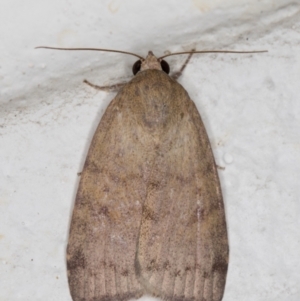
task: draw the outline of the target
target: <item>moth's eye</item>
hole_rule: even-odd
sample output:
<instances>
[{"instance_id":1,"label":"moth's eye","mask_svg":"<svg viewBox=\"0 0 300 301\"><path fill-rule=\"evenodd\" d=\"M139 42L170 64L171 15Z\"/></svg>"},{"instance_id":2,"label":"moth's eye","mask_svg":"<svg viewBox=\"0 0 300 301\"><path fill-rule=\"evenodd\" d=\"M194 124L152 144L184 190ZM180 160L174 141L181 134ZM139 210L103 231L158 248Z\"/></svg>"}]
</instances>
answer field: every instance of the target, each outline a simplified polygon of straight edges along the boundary
<instances>
[{"instance_id":1,"label":"moth's eye","mask_svg":"<svg viewBox=\"0 0 300 301\"><path fill-rule=\"evenodd\" d=\"M170 70L169 64L164 60L163 59L160 63L163 71L167 74L169 74Z\"/></svg>"},{"instance_id":2,"label":"moth's eye","mask_svg":"<svg viewBox=\"0 0 300 301\"><path fill-rule=\"evenodd\" d=\"M140 71L142 62L140 61L142 60L139 60L135 62L132 68L132 71L134 75L135 75Z\"/></svg>"}]
</instances>

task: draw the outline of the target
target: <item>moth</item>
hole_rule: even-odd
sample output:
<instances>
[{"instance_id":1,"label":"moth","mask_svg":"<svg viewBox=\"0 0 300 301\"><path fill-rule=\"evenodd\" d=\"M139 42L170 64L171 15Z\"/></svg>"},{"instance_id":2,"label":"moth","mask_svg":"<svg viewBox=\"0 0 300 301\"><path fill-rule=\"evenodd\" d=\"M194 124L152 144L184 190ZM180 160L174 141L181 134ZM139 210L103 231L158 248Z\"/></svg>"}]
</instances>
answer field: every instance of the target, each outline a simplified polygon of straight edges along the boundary
<instances>
[{"instance_id":1,"label":"moth","mask_svg":"<svg viewBox=\"0 0 300 301\"><path fill-rule=\"evenodd\" d=\"M115 300L122 301L140 297L145 294L172 301L221 301L224 291L228 265L229 251L224 207L218 174L210 143L203 123L196 107L186 91L178 82L168 75L169 68L163 57L157 58L150 52L145 59L140 56L133 69L135 75L133 79L123 86L106 110L94 135L81 176L72 217L67 252L67 266L70 291L74 301L106 301Z\"/></svg>"}]
</instances>

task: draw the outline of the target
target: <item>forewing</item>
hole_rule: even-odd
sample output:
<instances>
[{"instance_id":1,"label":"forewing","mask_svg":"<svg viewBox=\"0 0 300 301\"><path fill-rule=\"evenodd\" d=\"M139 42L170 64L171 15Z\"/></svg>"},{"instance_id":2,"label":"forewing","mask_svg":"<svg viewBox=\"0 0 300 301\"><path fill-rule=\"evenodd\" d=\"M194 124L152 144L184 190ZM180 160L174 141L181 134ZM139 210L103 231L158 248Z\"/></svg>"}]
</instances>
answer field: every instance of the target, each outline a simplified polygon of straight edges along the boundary
<instances>
[{"instance_id":1,"label":"forewing","mask_svg":"<svg viewBox=\"0 0 300 301\"><path fill-rule=\"evenodd\" d=\"M186 96L181 96L182 98L178 106L181 121L170 125L168 132L162 137L152 169L147 190L147 195L143 210L142 222L140 231L136 264L140 281L149 293L167 300L193 300L218 301L222 299L226 278L228 259L228 244L224 208L217 171L209 141L203 124L194 103Z\"/></svg>"},{"instance_id":2,"label":"forewing","mask_svg":"<svg viewBox=\"0 0 300 301\"><path fill-rule=\"evenodd\" d=\"M130 101L131 95L125 96L126 86L111 103L103 116L92 142L82 174L74 208L67 251L67 261L69 284L72 297L74 301L125 300L141 296L142 292L136 277L134 264L136 252L136 246L142 211L142 203L145 199L146 193L146 187L143 179L147 166L136 153L143 151L143 140L140 128L131 117Z\"/></svg>"}]
</instances>

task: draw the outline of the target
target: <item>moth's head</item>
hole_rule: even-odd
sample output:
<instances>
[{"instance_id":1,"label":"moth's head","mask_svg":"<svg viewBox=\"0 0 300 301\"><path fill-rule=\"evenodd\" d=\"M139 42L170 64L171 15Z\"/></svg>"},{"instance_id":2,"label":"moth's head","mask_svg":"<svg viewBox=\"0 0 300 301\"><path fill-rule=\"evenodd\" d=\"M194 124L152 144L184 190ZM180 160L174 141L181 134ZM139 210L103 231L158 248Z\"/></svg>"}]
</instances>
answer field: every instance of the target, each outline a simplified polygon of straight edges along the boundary
<instances>
[{"instance_id":1,"label":"moth's head","mask_svg":"<svg viewBox=\"0 0 300 301\"><path fill-rule=\"evenodd\" d=\"M145 59L141 59L135 62L132 68L132 71L135 76L139 71L141 71L152 69L161 70L168 74L169 74L170 68L168 64L165 60L158 58L154 55L152 51L149 51L149 52L146 58Z\"/></svg>"}]
</instances>

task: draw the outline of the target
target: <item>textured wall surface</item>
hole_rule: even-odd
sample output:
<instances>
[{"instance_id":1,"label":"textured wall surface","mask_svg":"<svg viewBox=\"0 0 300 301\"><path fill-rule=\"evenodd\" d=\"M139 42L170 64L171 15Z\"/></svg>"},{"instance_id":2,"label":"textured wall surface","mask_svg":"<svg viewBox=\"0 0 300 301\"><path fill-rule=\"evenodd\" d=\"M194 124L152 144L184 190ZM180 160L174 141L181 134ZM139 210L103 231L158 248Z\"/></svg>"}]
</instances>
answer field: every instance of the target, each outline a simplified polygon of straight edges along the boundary
<instances>
[{"instance_id":1,"label":"textured wall surface","mask_svg":"<svg viewBox=\"0 0 300 301\"><path fill-rule=\"evenodd\" d=\"M79 178L77 173L81 171L92 136L104 110L115 94L97 91L81 82L87 79L98 85L111 84L130 79L134 58L120 54L93 52L68 52L34 49L41 45L64 47L99 47L126 50L145 55L149 49L159 56L168 51L215 49L250 50L268 49L269 53L236 55L222 54L195 55L179 80L188 91L200 111L209 135L217 163L226 169L219 170L227 215L230 244L230 263L224 300L254 301L300 301L300 201L299 175L300 171L300 50L300 1L240 1L234 0L152 1L124 0L96 1L64 0L40 1L2 0L0 14L0 197L0 301L70 300L65 265L65 252L70 218ZM178 69L186 56L175 56L168 60L173 70Z\"/></svg>"}]
</instances>

